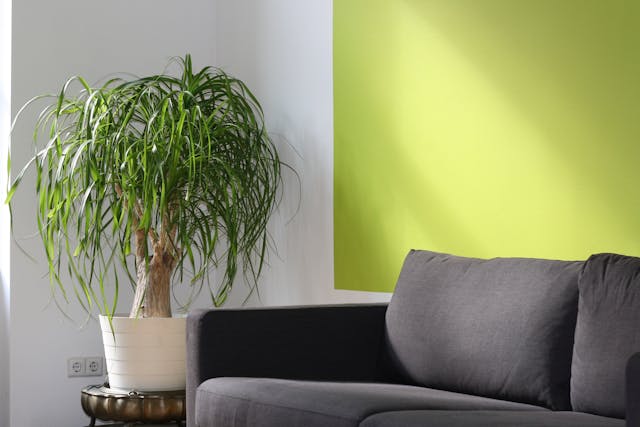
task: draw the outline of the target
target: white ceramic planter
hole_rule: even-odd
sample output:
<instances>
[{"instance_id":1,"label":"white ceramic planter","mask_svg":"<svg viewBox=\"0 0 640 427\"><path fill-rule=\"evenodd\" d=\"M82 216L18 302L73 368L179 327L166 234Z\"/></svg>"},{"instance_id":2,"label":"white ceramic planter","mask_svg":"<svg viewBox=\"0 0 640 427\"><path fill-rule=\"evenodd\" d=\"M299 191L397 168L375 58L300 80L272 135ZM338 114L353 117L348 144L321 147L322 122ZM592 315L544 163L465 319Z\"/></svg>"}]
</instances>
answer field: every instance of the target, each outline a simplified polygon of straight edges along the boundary
<instances>
[{"instance_id":1,"label":"white ceramic planter","mask_svg":"<svg viewBox=\"0 0 640 427\"><path fill-rule=\"evenodd\" d=\"M133 390L142 391L159 391L184 390L186 383L186 318L144 318L134 319L127 317L112 317L113 333L110 327L107 316L100 316L100 323L102 332L106 363L111 388L129 391Z\"/></svg>"}]
</instances>

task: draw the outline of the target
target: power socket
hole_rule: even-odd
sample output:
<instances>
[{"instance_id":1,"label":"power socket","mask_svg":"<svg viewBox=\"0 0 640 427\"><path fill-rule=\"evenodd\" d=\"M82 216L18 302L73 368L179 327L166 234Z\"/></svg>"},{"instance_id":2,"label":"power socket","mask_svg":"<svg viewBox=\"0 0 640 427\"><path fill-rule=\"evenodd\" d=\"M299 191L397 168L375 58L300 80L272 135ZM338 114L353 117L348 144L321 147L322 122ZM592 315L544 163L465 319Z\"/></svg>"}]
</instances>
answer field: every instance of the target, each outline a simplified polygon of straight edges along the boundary
<instances>
[{"instance_id":1,"label":"power socket","mask_svg":"<svg viewBox=\"0 0 640 427\"><path fill-rule=\"evenodd\" d=\"M85 376L102 376L104 371L103 367L104 365L102 357L84 357L85 367Z\"/></svg>"},{"instance_id":2,"label":"power socket","mask_svg":"<svg viewBox=\"0 0 640 427\"><path fill-rule=\"evenodd\" d=\"M67 377L80 377L86 375L85 364L85 359L81 357L74 357L67 359Z\"/></svg>"},{"instance_id":3,"label":"power socket","mask_svg":"<svg viewBox=\"0 0 640 427\"><path fill-rule=\"evenodd\" d=\"M67 359L67 377L74 377L102 376L104 373L104 361L102 357L72 357Z\"/></svg>"}]
</instances>

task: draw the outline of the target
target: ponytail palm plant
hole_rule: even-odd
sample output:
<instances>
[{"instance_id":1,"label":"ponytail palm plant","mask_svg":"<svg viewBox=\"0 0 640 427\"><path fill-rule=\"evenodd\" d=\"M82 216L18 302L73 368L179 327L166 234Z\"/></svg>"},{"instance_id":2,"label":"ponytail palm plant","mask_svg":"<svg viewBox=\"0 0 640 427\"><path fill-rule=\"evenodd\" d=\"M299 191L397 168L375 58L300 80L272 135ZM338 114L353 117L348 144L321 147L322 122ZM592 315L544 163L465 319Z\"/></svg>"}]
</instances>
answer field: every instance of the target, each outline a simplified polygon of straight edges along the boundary
<instances>
[{"instance_id":1,"label":"ponytail palm plant","mask_svg":"<svg viewBox=\"0 0 640 427\"><path fill-rule=\"evenodd\" d=\"M242 81L210 67L194 72L191 57L178 60L178 76L164 74L132 79L115 78L98 87L91 87L82 77L73 77L66 82L59 94L45 97L51 101L40 115L35 127L34 141L45 140L28 164L15 178L8 192L9 203L29 166L36 167L37 227L43 243L52 281L66 298L71 288L85 309L112 316L116 309L119 271L126 271L135 288L131 317L171 317L171 278L189 276L195 289L201 289L211 268L220 268L221 280L209 287L214 306L225 303L239 268L252 286L256 285L265 259L268 240L266 226L275 205L281 165L277 152L264 127L262 110L257 100ZM71 285L61 278L63 271L71 276Z\"/></svg>"}]
</instances>

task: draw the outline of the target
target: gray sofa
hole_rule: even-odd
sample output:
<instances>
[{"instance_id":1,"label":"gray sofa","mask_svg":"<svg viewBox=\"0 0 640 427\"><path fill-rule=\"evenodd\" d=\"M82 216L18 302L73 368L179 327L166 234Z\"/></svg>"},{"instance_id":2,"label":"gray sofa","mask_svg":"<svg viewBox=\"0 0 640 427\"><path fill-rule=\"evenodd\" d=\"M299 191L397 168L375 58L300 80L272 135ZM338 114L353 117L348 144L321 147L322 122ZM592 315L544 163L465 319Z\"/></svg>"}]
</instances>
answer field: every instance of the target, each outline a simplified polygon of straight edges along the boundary
<instances>
[{"instance_id":1,"label":"gray sofa","mask_svg":"<svg viewBox=\"0 0 640 427\"><path fill-rule=\"evenodd\" d=\"M587 261L563 261L517 258L475 259L424 251L410 251L404 263L390 304L295 307L196 311L188 316L187 426L192 427L258 426L414 427L534 427L623 427L640 425L640 355L631 356L640 350L640 258L611 254L592 255Z\"/></svg>"}]
</instances>

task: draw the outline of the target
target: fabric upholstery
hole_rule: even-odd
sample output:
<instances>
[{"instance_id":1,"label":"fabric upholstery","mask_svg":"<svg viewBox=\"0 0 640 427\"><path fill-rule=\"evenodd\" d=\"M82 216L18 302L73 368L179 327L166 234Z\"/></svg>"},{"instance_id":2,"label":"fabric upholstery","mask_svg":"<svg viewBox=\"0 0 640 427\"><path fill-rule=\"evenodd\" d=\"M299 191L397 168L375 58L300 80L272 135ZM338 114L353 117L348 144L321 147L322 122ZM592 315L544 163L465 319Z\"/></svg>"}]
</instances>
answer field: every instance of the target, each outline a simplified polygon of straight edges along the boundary
<instances>
[{"instance_id":1,"label":"fabric upholstery","mask_svg":"<svg viewBox=\"0 0 640 427\"><path fill-rule=\"evenodd\" d=\"M567 412L550 412L490 411L400 411L375 414L364 420L359 426L364 427L624 427L625 423L621 420L581 413Z\"/></svg>"},{"instance_id":2,"label":"fabric upholstery","mask_svg":"<svg viewBox=\"0 0 640 427\"><path fill-rule=\"evenodd\" d=\"M588 259L579 280L580 295L573 357L571 387L571 401L574 410L621 418L625 417L625 369L628 359L636 352L640 351L640 258L611 254L596 254Z\"/></svg>"},{"instance_id":3,"label":"fabric upholstery","mask_svg":"<svg viewBox=\"0 0 640 427\"><path fill-rule=\"evenodd\" d=\"M628 426L640 426L640 353L635 353L629 360L627 364L626 371L626 420Z\"/></svg>"},{"instance_id":4,"label":"fabric upholstery","mask_svg":"<svg viewBox=\"0 0 640 427\"><path fill-rule=\"evenodd\" d=\"M325 382L253 378L215 378L205 382L198 387L196 401L196 422L199 427L221 426L234 427L278 427L285 426L326 427L348 427L357 426L361 420L371 414L384 411L406 409L429 409L468 410L479 409L547 411L545 408L413 386L377 383Z\"/></svg>"},{"instance_id":5,"label":"fabric upholstery","mask_svg":"<svg viewBox=\"0 0 640 427\"><path fill-rule=\"evenodd\" d=\"M409 381L429 387L540 405L559 410L570 409L569 389L573 338L577 312L578 278L583 262L515 258L475 259L425 251L412 250L406 258L386 315L386 329L388 345L392 360Z\"/></svg>"},{"instance_id":6,"label":"fabric upholstery","mask_svg":"<svg viewBox=\"0 0 640 427\"><path fill-rule=\"evenodd\" d=\"M187 427L194 427L195 393L196 387L209 378L225 376L254 377L274 377L296 379L380 381L387 377L382 350L386 304L360 304L352 305L231 309L197 310L189 313L187 320Z\"/></svg>"}]
</instances>

